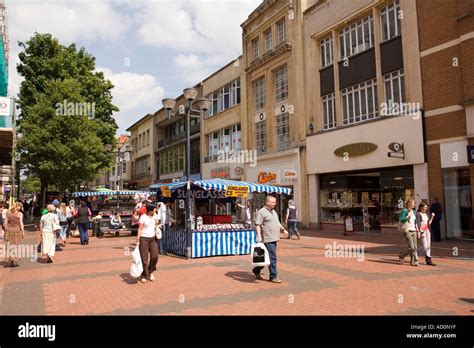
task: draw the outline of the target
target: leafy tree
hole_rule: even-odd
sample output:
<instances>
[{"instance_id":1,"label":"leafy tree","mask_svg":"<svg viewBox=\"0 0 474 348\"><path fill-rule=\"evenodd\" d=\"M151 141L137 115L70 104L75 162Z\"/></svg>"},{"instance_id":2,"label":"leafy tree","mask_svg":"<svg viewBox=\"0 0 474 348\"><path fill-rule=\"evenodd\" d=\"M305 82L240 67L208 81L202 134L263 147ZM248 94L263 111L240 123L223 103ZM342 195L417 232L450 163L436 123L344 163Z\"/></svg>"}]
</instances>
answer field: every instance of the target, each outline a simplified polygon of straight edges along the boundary
<instances>
[{"instance_id":1,"label":"leafy tree","mask_svg":"<svg viewBox=\"0 0 474 348\"><path fill-rule=\"evenodd\" d=\"M95 71L95 59L82 48L78 51L75 45L63 46L49 34L35 34L27 41L18 43L23 50L19 55L20 62L17 66L17 70L24 79L20 87L18 102L21 112L19 116L18 129L20 135L17 147L27 174L37 176L41 184L41 193L50 184L56 185L61 192L81 182L93 180L104 168L109 168L113 160L113 155L105 150L105 144L115 145L115 133L118 127L111 113L119 110L112 102L111 90L113 86L111 82L105 79L103 73ZM88 105L93 107L86 109L76 109L76 105Z\"/></svg>"}]
</instances>

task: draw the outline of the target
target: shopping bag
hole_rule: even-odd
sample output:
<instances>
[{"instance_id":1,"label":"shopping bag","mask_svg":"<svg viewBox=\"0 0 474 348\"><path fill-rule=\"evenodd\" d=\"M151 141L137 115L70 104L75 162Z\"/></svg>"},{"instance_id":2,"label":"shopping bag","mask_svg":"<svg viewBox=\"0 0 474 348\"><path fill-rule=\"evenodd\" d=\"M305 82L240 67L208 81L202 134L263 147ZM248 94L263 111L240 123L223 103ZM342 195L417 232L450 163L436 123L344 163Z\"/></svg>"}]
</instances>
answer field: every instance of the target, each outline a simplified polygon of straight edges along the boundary
<instances>
[{"instance_id":1,"label":"shopping bag","mask_svg":"<svg viewBox=\"0 0 474 348\"><path fill-rule=\"evenodd\" d=\"M132 253L132 264L130 270L130 275L135 278L139 278L143 272L143 267L138 245Z\"/></svg>"},{"instance_id":2,"label":"shopping bag","mask_svg":"<svg viewBox=\"0 0 474 348\"><path fill-rule=\"evenodd\" d=\"M156 225L155 228L155 236L159 241L162 237L162 230L160 225Z\"/></svg>"},{"instance_id":3,"label":"shopping bag","mask_svg":"<svg viewBox=\"0 0 474 348\"><path fill-rule=\"evenodd\" d=\"M264 244L262 243L257 243L252 245L252 253L251 251L252 258L252 266L255 267L262 267L270 265L270 261L269 254Z\"/></svg>"}]
</instances>

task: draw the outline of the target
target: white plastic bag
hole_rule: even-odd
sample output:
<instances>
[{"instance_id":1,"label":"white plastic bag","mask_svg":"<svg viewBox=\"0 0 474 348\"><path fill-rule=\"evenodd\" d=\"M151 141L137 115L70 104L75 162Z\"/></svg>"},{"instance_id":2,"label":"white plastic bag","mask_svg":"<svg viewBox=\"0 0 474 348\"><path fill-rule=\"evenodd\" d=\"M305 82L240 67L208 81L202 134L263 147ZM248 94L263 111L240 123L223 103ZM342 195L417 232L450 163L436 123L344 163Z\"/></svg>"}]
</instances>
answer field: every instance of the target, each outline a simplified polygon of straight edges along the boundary
<instances>
[{"instance_id":1,"label":"white plastic bag","mask_svg":"<svg viewBox=\"0 0 474 348\"><path fill-rule=\"evenodd\" d=\"M132 264L130 270L130 275L135 278L138 278L142 275L143 271L143 266L139 250L139 247L137 246L132 253Z\"/></svg>"},{"instance_id":2,"label":"white plastic bag","mask_svg":"<svg viewBox=\"0 0 474 348\"><path fill-rule=\"evenodd\" d=\"M252 266L255 267L262 267L270 265L270 260L268 251L263 243L257 243L252 245L251 254L252 262Z\"/></svg>"}]
</instances>

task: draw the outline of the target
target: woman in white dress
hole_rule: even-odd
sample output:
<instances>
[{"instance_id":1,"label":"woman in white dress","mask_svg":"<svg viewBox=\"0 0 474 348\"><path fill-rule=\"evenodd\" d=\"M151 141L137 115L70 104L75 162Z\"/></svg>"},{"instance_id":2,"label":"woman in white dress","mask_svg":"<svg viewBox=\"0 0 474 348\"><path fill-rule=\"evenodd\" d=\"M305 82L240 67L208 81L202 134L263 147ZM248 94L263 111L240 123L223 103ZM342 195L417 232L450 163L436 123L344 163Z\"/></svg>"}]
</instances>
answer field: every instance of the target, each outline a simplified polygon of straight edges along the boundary
<instances>
[{"instance_id":1,"label":"woman in white dress","mask_svg":"<svg viewBox=\"0 0 474 348\"><path fill-rule=\"evenodd\" d=\"M429 218L428 211L428 207L426 203L420 203L416 217L416 223L419 233L419 238L423 244L418 247L418 255L425 255L425 260L427 265L436 266L432 261L431 254L431 239L430 226L432 222L435 215L433 212Z\"/></svg>"},{"instance_id":2,"label":"woman in white dress","mask_svg":"<svg viewBox=\"0 0 474 348\"><path fill-rule=\"evenodd\" d=\"M47 262L51 264L54 260L53 257L54 257L56 246L56 236L55 225L59 226L59 221L58 217L55 212L55 207L52 203L47 206L47 213L41 217L40 232L40 236L42 239L42 254L47 256Z\"/></svg>"}]
</instances>

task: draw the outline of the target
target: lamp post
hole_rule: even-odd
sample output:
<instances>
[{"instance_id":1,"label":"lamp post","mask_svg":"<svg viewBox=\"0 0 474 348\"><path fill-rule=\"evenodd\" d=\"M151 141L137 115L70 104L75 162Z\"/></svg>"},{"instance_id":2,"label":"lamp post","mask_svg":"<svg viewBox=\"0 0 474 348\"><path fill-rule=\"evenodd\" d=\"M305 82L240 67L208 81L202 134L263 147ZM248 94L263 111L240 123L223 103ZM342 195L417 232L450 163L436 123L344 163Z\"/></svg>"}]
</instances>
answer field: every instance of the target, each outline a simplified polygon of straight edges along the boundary
<instances>
[{"instance_id":1,"label":"lamp post","mask_svg":"<svg viewBox=\"0 0 474 348\"><path fill-rule=\"evenodd\" d=\"M185 223L186 229L186 257L191 259L191 242L192 238L191 225L191 205L190 182L191 150L190 149L190 118L202 118L207 110L209 109L211 102L209 99L200 99L196 101L198 109L193 109L192 107L193 101L198 97L198 91L194 88L187 88L183 90L183 94L187 102L187 106L185 107L186 127L186 163L185 167L186 185ZM167 111L168 119L175 115L172 111L176 104L174 99L167 98L162 100L163 106Z\"/></svg>"}]
</instances>

